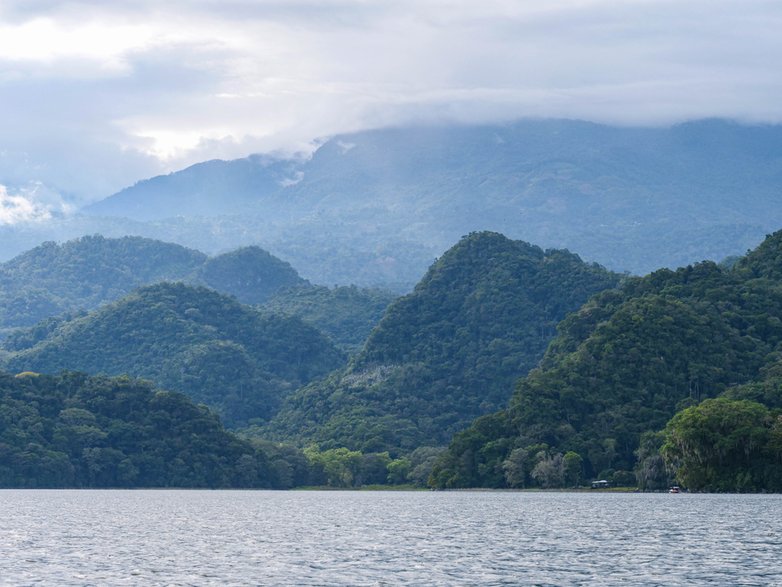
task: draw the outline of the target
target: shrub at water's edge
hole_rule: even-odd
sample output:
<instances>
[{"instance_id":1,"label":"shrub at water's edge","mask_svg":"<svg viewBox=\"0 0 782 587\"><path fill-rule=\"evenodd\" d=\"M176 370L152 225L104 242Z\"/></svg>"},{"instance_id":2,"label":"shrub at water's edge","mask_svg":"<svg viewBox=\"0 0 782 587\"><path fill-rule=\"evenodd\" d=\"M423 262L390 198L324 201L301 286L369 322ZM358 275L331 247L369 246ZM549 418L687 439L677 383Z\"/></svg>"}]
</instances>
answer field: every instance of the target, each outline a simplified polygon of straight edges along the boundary
<instances>
[{"instance_id":1,"label":"shrub at water's edge","mask_svg":"<svg viewBox=\"0 0 782 587\"><path fill-rule=\"evenodd\" d=\"M668 424L665 430L665 442L661 450L668 466L676 471L676 479L682 485L694 491L782 491L782 414L773 412L761 404L747 400L731 400L724 397L708 400L679 412Z\"/></svg>"}]
</instances>

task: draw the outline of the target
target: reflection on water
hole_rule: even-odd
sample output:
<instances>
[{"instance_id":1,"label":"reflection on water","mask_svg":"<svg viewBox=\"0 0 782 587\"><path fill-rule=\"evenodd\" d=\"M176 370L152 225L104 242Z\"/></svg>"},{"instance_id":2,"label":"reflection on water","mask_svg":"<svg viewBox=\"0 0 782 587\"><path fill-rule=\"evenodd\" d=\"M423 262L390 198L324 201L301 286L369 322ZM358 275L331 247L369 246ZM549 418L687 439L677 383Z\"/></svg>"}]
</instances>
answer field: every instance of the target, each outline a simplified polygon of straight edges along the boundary
<instances>
[{"instance_id":1,"label":"reflection on water","mask_svg":"<svg viewBox=\"0 0 782 587\"><path fill-rule=\"evenodd\" d=\"M466 492L279 492L255 491L31 491L0 490L0 584L93 585L615 585L782 585L782 496L746 495Z\"/></svg>"}]
</instances>

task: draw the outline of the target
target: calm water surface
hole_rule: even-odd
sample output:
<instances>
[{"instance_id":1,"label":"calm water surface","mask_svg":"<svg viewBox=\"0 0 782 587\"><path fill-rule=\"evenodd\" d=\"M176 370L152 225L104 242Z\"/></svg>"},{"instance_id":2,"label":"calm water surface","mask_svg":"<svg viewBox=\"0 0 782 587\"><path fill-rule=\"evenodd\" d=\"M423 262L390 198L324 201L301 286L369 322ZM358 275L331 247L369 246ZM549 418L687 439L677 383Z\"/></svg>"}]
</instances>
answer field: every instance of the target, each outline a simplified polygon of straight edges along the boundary
<instances>
[{"instance_id":1,"label":"calm water surface","mask_svg":"<svg viewBox=\"0 0 782 587\"><path fill-rule=\"evenodd\" d=\"M445 492L105 491L0 491L0 585L588 585L782 585L782 496L737 495Z\"/></svg>"}]
</instances>

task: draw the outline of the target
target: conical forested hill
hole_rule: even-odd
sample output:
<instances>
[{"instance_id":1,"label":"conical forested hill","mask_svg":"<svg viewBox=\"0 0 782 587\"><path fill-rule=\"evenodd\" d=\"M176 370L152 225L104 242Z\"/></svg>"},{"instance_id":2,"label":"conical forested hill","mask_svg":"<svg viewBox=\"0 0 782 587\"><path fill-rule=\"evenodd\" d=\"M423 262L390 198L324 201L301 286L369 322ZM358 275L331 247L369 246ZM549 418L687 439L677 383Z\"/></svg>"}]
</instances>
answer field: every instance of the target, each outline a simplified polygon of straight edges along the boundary
<instances>
[{"instance_id":1,"label":"conical forested hill","mask_svg":"<svg viewBox=\"0 0 782 587\"><path fill-rule=\"evenodd\" d=\"M475 417L495 410L506 404L515 381L538 363L559 321L597 291L615 286L619 277L596 265L587 265L568 251L549 251L487 231L469 235L438 259L412 293L394 302L350 366L295 393L275 419L270 429L279 436L313 440L325 446L345 446L366 451L390 450L396 452L427 444L441 444Z\"/></svg>"},{"instance_id":2,"label":"conical forested hill","mask_svg":"<svg viewBox=\"0 0 782 587\"><path fill-rule=\"evenodd\" d=\"M507 410L477 420L468 430L456 436L433 481L440 487L522 485L532 482L545 484L546 468L564 454L583 464L584 475L610 475L613 470L632 470L642 433L660 431L678 410L760 378L777 364L782 343L782 232L769 236L762 245L728 270L708 261L674 271L664 270L626 281L621 288L600 294L562 322L541 366L520 381ZM762 397L769 390L757 387L743 388ZM536 466L540 478L533 479Z\"/></svg>"},{"instance_id":3,"label":"conical forested hill","mask_svg":"<svg viewBox=\"0 0 782 587\"><path fill-rule=\"evenodd\" d=\"M12 337L5 346L14 352L5 360L9 370L54 373L65 369L113 375L128 374L149 379L162 388L184 392L195 400L215 408L229 424L244 424L254 419L265 420L275 413L283 397L298 387L341 366L344 360L342 354L319 332L297 318L263 315L231 298L205 288L166 283L146 287L87 315L59 323L53 321L46 336L29 348L23 348L24 336Z\"/></svg>"},{"instance_id":4,"label":"conical forested hill","mask_svg":"<svg viewBox=\"0 0 782 587\"><path fill-rule=\"evenodd\" d=\"M244 304L258 304L264 302L277 292L285 288L304 285L308 283L287 263L273 256L266 251L256 246L242 248L208 259L199 270L198 281L220 292L231 294Z\"/></svg>"}]
</instances>

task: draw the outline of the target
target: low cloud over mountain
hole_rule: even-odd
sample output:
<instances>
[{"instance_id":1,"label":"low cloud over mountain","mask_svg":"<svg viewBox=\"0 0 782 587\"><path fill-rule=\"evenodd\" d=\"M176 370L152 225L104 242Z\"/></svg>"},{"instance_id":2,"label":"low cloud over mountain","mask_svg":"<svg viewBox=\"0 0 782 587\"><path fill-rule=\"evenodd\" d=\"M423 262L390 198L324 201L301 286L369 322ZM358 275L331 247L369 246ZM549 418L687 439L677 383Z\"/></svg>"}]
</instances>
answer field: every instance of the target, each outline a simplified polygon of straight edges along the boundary
<instances>
[{"instance_id":1,"label":"low cloud over mountain","mask_svg":"<svg viewBox=\"0 0 782 587\"><path fill-rule=\"evenodd\" d=\"M733 1L656 2L555 0L543 3L416 0L365 2L361 0L224 2L33 2L8 0L0 8L0 110L10 112L0 129L0 183L21 185L34 179L84 200L101 198L140 179L209 159L242 157L254 152L311 150L314 138L393 124L428 122L493 122L527 116L577 118L608 123L656 125L712 116L767 122L782 121L781 81L776 64L782 61L782 37L778 34L782 5L761 0Z\"/></svg>"}]
</instances>

